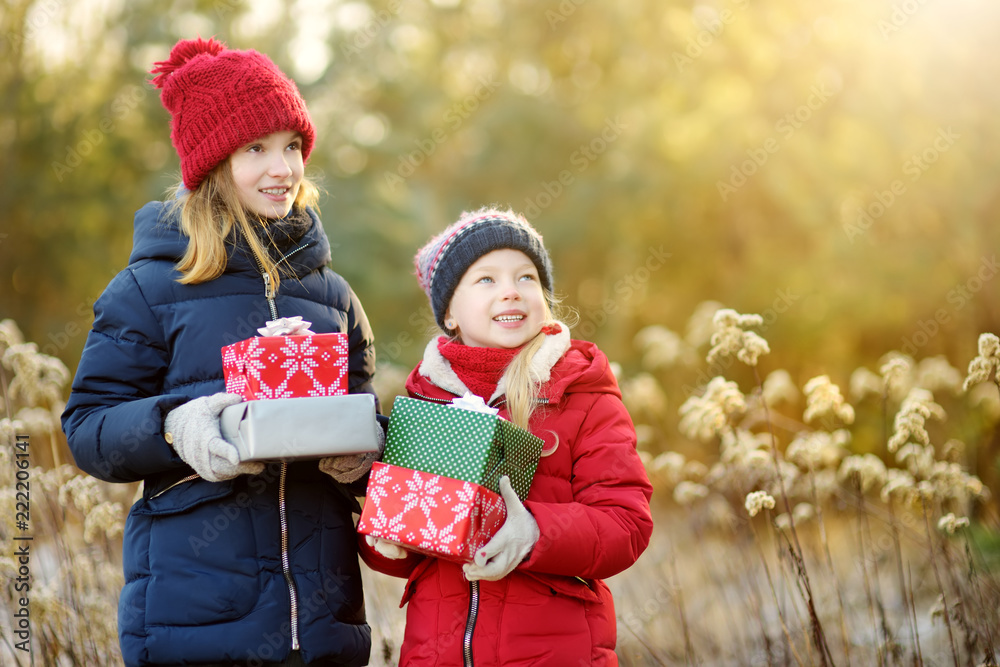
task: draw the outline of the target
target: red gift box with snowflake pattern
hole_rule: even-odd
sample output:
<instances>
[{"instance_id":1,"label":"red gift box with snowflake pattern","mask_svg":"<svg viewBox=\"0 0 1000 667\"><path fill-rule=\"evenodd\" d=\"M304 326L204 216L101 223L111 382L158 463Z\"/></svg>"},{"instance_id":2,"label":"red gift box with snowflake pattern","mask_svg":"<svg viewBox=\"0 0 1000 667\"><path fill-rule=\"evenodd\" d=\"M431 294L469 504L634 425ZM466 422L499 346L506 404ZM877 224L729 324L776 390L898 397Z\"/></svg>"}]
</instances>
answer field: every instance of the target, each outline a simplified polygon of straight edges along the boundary
<instances>
[{"instance_id":1,"label":"red gift box with snowflake pattern","mask_svg":"<svg viewBox=\"0 0 1000 667\"><path fill-rule=\"evenodd\" d=\"M504 523L507 509L501 496L481 485L375 461L371 470L364 506L357 528L359 533L378 537L401 545L411 550L462 563L471 562L476 551L490 540Z\"/></svg>"},{"instance_id":2,"label":"red gift box with snowflake pattern","mask_svg":"<svg viewBox=\"0 0 1000 667\"><path fill-rule=\"evenodd\" d=\"M240 341L222 348L222 360L227 392L241 394L246 401L266 399L347 395L348 355L348 339L345 333L263 336Z\"/></svg>"}]
</instances>

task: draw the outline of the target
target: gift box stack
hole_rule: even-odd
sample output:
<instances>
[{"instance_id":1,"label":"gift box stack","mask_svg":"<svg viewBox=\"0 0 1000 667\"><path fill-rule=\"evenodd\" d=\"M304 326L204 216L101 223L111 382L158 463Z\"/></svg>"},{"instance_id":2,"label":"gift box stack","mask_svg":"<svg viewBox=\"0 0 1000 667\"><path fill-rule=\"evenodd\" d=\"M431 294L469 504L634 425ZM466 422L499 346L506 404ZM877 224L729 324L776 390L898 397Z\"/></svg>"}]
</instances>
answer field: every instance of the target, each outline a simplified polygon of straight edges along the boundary
<instances>
[{"instance_id":1,"label":"gift box stack","mask_svg":"<svg viewBox=\"0 0 1000 667\"><path fill-rule=\"evenodd\" d=\"M223 436L238 448L242 460L265 460L307 458L377 451L378 447L373 396L367 394L347 395L348 354L348 335L341 333L316 334L309 330L310 323L298 316L268 322L266 327L259 329L261 336L240 341L222 348L222 360L227 392L239 394L247 401L227 408L220 418Z\"/></svg>"},{"instance_id":2,"label":"gift box stack","mask_svg":"<svg viewBox=\"0 0 1000 667\"><path fill-rule=\"evenodd\" d=\"M358 526L358 532L395 542L415 551L460 562L469 562L477 549L487 542L503 524L506 516L505 504L498 492L500 476L508 476L515 491L522 500L527 497L543 444L541 440L500 417L478 399L479 406L461 409L470 399L469 395L454 402L458 405L445 405L403 397L396 398L391 416L382 462L373 467L363 510Z\"/></svg>"}]
</instances>

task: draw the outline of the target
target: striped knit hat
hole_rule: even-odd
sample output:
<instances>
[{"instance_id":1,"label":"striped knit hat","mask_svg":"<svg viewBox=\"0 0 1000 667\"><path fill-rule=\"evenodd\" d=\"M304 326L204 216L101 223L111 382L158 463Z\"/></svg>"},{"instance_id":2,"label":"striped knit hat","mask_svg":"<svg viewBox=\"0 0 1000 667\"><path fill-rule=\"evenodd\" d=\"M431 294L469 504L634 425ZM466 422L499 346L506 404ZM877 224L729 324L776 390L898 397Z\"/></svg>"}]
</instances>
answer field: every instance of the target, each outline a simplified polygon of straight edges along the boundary
<instances>
[{"instance_id":1,"label":"striped knit hat","mask_svg":"<svg viewBox=\"0 0 1000 667\"><path fill-rule=\"evenodd\" d=\"M550 257L543 244L542 237L522 216L511 211L484 208L474 212L464 212L459 219L421 248L414 258L417 279L428 297L437 323L445 331L444 317L459 281L471 265L481 257L495 250L512 249L525 253L537 268L542 286L550 295L553 291L552 268Z\"/></svg>"},{"instance_id":2,"label":"striped knit hat","mask_svg":"<svg viewBox=\"0 0 1000 667\"><path fill-rule=\"evenodd\" d=\"M305 104L295 84L266 56L254 50L232 50L214 39L204 39L180 40L172 49L168 60L154 63L152 84L161 91L161 101L172 117L172 142L180 158L183 181L187 189L194 190L214 168L228 158L236 149L258 138L280 131L291 130L299 132L303 137L302 158L307 160L315 142L315 129Z\"/></svg>"}]
</instances>

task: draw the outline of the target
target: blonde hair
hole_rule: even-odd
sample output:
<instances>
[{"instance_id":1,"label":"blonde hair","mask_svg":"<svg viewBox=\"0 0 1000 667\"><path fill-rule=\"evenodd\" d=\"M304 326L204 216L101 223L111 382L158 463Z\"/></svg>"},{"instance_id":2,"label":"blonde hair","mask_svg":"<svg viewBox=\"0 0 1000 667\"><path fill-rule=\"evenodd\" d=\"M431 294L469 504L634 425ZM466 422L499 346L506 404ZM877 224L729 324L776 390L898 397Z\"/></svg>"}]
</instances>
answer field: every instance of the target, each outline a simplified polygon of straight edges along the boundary
<instances>
[{"instance_id":1,"label":"blonde hair","mask_svg":"<svg viewBox=\"0 0 1000 667\"><path fill-rule=\"evenodd\" d=\"M513 358L505 371L507 408L511 421L516 425L528 431L530 421L538 404L539 378L537 373L531 366L531 362L544 341L546 334L539 331Z\"/></svg>"},{"instance_id":2,"label":"blonde hair","mask_svg":"<svg viewBox=\"0 0 1000 667\"><path fill-rule=\"evenodd\" d=\"M272 295L276 292L280 283L280 272L254 228L255 224L264 225L265 232L269 234L265 221L257 216L248 213L242 204L232 173L230 161L227 159L214 168L194 191L187 191L181 183L176 186L173 207L180 208L181 230L189 239L185 253L176 266L181 275L178 281L182 284L198 284L218 278L226 269L228 258L226 243L235 227L246 240L263 274L267 274ZM311 207L318 211L319 190L313 182L304 178L300 186L294 205L300 208Z\"/></svg>"}]
</instances>

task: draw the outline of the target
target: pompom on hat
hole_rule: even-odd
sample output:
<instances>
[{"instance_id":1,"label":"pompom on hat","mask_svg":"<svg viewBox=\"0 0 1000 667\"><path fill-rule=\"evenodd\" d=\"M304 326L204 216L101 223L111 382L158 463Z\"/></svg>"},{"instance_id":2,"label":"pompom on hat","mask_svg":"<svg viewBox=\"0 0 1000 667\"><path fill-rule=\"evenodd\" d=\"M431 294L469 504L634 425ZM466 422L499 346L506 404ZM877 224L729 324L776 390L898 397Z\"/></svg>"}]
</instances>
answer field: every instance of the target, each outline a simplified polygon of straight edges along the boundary
<instances>
[{"instance_id":1,"label":"pompom on hat","mask_svg":"<svg viewBox=\"0 0 1000 667\"><path fill-rule=\"evenodd\" d=\"M437 323L445 331L445 314L459 282L470 266L481 257L495 250L512 249L521 251L530 258L538 271L541 285L550 295L553 291L553 274L551 261L540 234L518 213L490 208L485 208L478 211L463 213L458 220L432 239L419 250L414 258L415 270L420 285L428 297Z\"/></svg>"},{"instance_id":2,"label":"pompom on hat","mask_svg":"<svg viewBox=\"0 0 1000 667\"><path fill-rule=\"evenodd\" d=\"M168 60L154 63L152 84L161 91L161 101L171 115L171 140L180 158L183 182L186 188L193 191L214 168L240 147L254 140L278 131L291 130L299 132L303 137L302 158L307 160L315 142L315 129L305 104L295 84L266 56L254 50L234 50L213 39L205 40L200 38L179 41L172 49Z\"/></svg>"}]
</instances>

